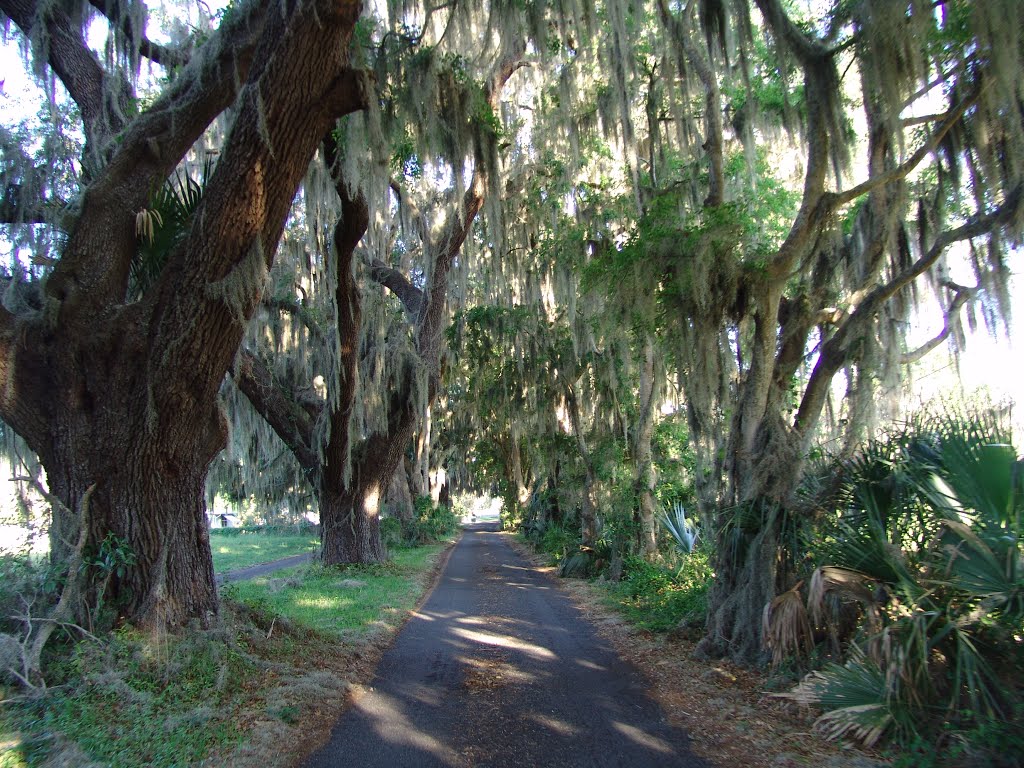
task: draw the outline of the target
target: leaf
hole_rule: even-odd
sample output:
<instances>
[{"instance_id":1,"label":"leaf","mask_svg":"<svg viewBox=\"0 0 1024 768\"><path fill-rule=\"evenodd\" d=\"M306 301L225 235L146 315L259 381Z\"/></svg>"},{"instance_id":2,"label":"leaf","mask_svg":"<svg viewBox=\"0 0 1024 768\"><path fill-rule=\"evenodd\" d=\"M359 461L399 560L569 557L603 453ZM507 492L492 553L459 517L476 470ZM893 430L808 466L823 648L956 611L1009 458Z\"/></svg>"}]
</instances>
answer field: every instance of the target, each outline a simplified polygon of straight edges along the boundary
<instances>
[{"instance_id":1,"label":"leaf","mask_svg":"<svg viewBox=\"0 0 1024 768\"><path fill-rule=\"evenodd\" d=\"M813 649L813 634L799 589L803 582L800 582L791 589L781 594L765 605L762 618L762 635L765 646L773 653L773 666L779 666L787 656L804 654L809 656Z\"/></svg>"}]
</instances>

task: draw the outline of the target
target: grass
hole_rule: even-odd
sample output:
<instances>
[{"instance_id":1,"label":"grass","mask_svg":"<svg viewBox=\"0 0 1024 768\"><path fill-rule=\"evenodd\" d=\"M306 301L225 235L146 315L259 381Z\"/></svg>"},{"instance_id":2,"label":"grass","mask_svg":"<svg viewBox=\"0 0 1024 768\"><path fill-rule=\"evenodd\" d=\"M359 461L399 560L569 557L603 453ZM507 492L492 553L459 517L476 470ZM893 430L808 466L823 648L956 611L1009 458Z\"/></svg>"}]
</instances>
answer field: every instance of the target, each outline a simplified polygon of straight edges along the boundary
<instances>
[{"instance_id":1,"label":"grass","mask_svg":"<svg viewBox=\"0 0 1024 768\"><path fill-rule=\"evenodd\" d=\"M372 566L323 567L311 566L280 571L272 575L230 585L224 588L232 598L263 611L283 617L299 625L319 632L355 638L397 622L414 606L421 592L422 578L445 545L430 545L414 548L394 548L391 562Z\"/></svg>"},{"instance_id":2,"label":"grass","mask_svg":"<svg viewBox=\"0 0 1024 768\"><path fill-rule=\"evenodd\" d=\"M245 766L285 766L309 739L311 724L341 708L352 675L358 680L391 629L398 626L423 593L444 544L395 550L392 563L338 568L307 566L272 577L227 585L222 590L222 613L214 628L154 636L120 629L100 640L54 642L46 668L48 690L32 697L0 685L0 768L30 768L46 764L172 767L201 764ZM245 542L258 534L230 536Z\"/></svg>"},{"instance_id":3,"label":"grass","mask_svg":"<svg viewBox=\"0 0 1024 768\"><path fill-rule=\"evenodd\" d=\"M42 695L8 702L0 711L0 741L11 746L0 757L0 766L34 766L60 754L65 764L84 764L96 761L109 766L172 766L196 764L214 749L233 744L241 735L234 720L244 701L246 688L259 680L259 665L244 656L239 647L225 643L212 633L196 633L180 638L165 638L155 643L138 633L119 631L102 643L83 642L65 650L66 655L50 665L51 681L60 684Z\"/></svg>"},{"instance_id":4,"label":"grass","mask_svg":"<svg viewBox=\"0 0 1024 768\"><path fill-rule=\"evenodd\" d=\"M214 569L218 574L312 551L319 545L319 536L314 533L292 533L237 531L219 531L215 529L211 531L210 538Z\"/></svg>"}]
</instances>

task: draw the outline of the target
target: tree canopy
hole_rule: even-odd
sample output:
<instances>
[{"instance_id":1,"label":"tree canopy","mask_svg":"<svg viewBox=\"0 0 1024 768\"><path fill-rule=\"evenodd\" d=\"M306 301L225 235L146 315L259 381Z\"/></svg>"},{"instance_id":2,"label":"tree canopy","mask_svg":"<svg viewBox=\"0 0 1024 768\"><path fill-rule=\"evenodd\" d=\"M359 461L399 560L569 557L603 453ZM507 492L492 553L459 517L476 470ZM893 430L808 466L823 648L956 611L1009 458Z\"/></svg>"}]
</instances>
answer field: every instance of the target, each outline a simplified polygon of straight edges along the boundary
<instances>
[{"instance_id":1,"label":"tree canopy","mask_svg":"<svg viewBox=\"0 0 1024 768\"><path fill-rule=\"evenodd\" d=\"M498 488L511 515L536 524L574 520L584 549L655 553L656 509L666 501L691 499L719 557L704 651L750 659L761 654L760 612L793 578L778 545L809 455L823 432L837 437L848 456L884 413L884 394L905 381L909 364L946 341L964 342L963 317L982 317L996 330L1012 310L1007 283L1022 224L1024 11L1018 2L842 0L812 4L767 0L386 3L238 2L188 28L165 22L142 2L43 3L0 0L9 30L49 98L39 139L20 125L3 125L1 221L10 256L0 328L0 416L39 455L55 500L54 553L67 559L84 524L86 545L115 532L138 556L131 573L108 585L133 621L178 623L217 611L203 514L208 470L223 448L209 487L274 500L316 498L327 562L382 559L378 520L395 471L412 474L416 493L429 493L431 470L443 465L454 482ZM912 350L904 342L912 311L928 301L945 319L930 343ZM687 444L693 459L680 475L668 478L667 431ZM956 259L970 265L970 285L951 277ZM686 418L665 418L671 402Z\"/></svg>"}]
</instances>

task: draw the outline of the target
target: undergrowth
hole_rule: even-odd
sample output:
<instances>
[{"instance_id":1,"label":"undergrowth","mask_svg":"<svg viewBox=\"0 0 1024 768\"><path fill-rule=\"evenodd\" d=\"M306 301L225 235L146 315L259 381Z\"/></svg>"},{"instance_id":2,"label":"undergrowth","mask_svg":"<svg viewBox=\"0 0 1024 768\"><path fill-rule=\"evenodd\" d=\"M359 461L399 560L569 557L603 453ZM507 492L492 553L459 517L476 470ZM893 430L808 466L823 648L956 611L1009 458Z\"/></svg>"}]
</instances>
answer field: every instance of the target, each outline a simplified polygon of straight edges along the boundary
<instances>
[{"instance_id":1,"label":"undergrowth","mask_svg":"<svg viewBox=\"0 0 1024 768\"><path fill-rule=\"evenodd\" d=\"M703 626L707 608L707 591L711 576L708 552L698 549L677 567L650 563L639 557L627 557L624 564L624 576L620 582L608 584L609 597L614 606L633 624L647 630L661 632L671 631L682 625Z\"/></svg>"},{"instance_id":2,"label":"undergrowth","mask_svg":"<svg viewBox=\"0 0 1024 768\"><path fill-rule=\"evenodd\" d=\"M446 541L452 539L458 531L460 526L459 514L451 507L444 505L435 505L429 495L416 498L414 517L408 521L393 517L383 518L380 523L382 540L388 549L422 545Z\"/></svg>"},{"instance_id":3,"label":"undergrowth","mask_svg":"<svg viewBox=\"0 0 1024 768\"><path fill-rule=\"evenodd\" d=\"M41 694L13 700L7 699L0 715L5 741L20 733L10 765L32 765L68 752L111 766L196 764L215 748L227 746L241 736L234 721L245 699L245 690L258 679L261 669L228 631L192 631L183 636L147 637L130 630L121 630L100 641L85 641L59 648L47 668L51 679L49 688Z\"/></svg>"},{"instance_id":4,"label":"undergrowth","mask_svg":"<svg viewBox=\"0 0 1024 768\"><path fill-rule=\"evenodd\" d=\"M254 582L237 582L222 589L221 612L211 629L192 628L176 633L145 634L126 627L99 637L82 639L81 633L55 635L47 649L45 664L46 688L31 693L0 683L0 768L23 768L44 765L168 767L190 765L274 766L290 764L312 713L340 709L349 684L348 674L365 656L366 642L397 626L421 595L441 546L397 550L391 563L333 568L314 566Z\"/></svg>"}]
</instances>

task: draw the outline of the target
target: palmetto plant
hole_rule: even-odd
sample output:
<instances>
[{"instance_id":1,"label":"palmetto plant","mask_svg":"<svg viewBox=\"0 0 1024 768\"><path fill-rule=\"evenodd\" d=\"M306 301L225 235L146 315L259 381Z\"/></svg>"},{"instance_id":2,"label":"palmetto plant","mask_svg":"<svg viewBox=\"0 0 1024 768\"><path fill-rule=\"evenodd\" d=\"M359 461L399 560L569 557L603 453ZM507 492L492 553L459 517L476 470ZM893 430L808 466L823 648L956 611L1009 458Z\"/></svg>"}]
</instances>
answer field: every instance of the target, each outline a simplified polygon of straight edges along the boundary
<instances>
[{"instance_id":1,"label":"palmetto plant","mask_svg":"<svg viewBox=\"0 0 1024 768\"><path fill-rule=\"evenodd\" d=\"M869 446L846 469L845 495L822 551L830 563L815 570L807 599L814 622L827 629L838 608L855 609L862 620L844 662L811 674L787 697L825 709L818 725L831 736L850 734L870 744L889 734L907 738L919 735L932 714L963 726L1008 717L1015 694L1002 683L993 667L1001 653L1013 654L1024 619L1024 557L1020 468L1015 452L999 429L981 419L946 416L923 426L913 426L891 440Z\"/></svg>"},{"instance_id":2,"label":"palmetto plant","mask_svg":"<svg viewBox=\"0 0 1024 768\"><path fill-rule=\"evenodd\" d=\"M674 540L678 552L684 556L692 554L700 535L699 527L694 521L687 518L684 507L681 502L675 501L671 508L664 509L659 518L662 525Z\"/></svg>"}]
</instances>

